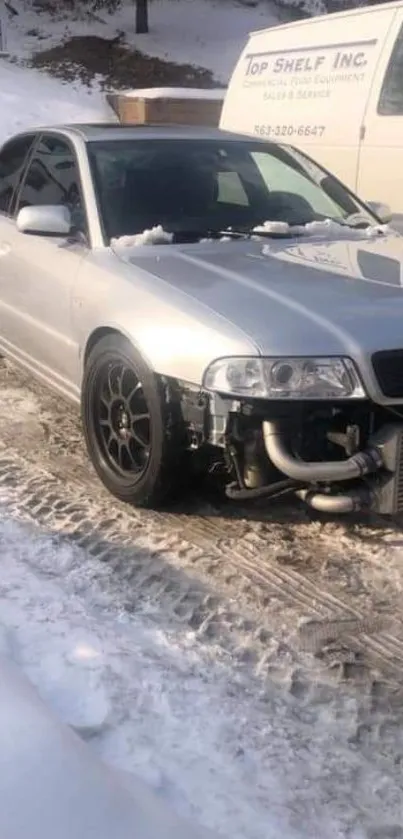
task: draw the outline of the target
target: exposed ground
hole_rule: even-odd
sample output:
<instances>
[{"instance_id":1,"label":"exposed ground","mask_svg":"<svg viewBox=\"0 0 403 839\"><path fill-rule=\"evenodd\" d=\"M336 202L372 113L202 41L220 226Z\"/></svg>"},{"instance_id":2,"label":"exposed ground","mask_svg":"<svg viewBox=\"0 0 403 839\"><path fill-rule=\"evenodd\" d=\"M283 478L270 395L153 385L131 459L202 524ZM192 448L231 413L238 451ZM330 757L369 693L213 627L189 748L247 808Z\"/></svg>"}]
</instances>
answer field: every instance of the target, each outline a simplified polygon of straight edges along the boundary
<instances>
[{"instance_id":1,"label":"exposed ground","mask_svg":"<svg viewBox=\"0 0 403 839\"><path fill-rule=\"evenodd\" d=\"M75 81L79 78L86 82L95 82L103 86L141 87L152 85L174 85L211 87L214 83L225 86L251 30L277 23L281 17L289 16L289 12L281 11L269 0L254 2L241 0L151 0L149 16L150 32L144 35L136 35L134 24L134 6L131 0L124 0L111 15L104 9L91 13L78 3L74 13L64 2L52 3L53 9L51 16L46 4L34 8L30 0L13 0L13 8L19 13L8 17L7 47L12 59L23 64L49 70L57 77Z\"/></svg>"},{"instance_id":2,"label":"exposed ground","mask_svg":"<svg viewBox=\"0 0 403 839\"><path fill-rule=\"evenodd\" d=\"M78 79L85 84L91 84L96 77L102 88L123 88L162 86L200 87L208 88L221 86L214 78L210 70L188 64L181 64L147 55L126 45L120 40L104 38L93 35L75 36L56 46L36 52L28 63L35 68L48 71L52 76L68 81L74 81Z\"/></svg>"}]
</instances>

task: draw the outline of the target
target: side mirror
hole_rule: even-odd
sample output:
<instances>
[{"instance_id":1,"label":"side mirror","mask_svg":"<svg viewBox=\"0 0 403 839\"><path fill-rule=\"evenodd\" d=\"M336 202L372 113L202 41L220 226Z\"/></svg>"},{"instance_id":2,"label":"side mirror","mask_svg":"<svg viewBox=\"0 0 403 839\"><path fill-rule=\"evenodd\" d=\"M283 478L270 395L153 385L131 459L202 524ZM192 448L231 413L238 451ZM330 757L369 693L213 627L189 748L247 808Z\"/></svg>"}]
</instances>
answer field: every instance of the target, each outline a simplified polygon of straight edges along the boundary
<instances>
[{"instance_id":1,"label":"side mirror","mask_svg":"<svg viewBox=\"0 0 403 839\"><path fill-rule=\"evenodd\" d=\"M367 205L372 212L385 224L389 223L392 219L393 215L391 210L389 206L382 202L372 201L368 201Z\"/></svg>"},{"instance_id":2,"label":"side mirror","mask_svg":"<svg viewBox=\"0 0 403 839\"><path fill-rule=\"evenodd\" d=\"M21 209L18 213L16 221L17 228L21 233L64 237L68 236L72 226L70 210L65 206L51 205L44 205L42 206L28 206Z\"/></svg>"}]
</instances>

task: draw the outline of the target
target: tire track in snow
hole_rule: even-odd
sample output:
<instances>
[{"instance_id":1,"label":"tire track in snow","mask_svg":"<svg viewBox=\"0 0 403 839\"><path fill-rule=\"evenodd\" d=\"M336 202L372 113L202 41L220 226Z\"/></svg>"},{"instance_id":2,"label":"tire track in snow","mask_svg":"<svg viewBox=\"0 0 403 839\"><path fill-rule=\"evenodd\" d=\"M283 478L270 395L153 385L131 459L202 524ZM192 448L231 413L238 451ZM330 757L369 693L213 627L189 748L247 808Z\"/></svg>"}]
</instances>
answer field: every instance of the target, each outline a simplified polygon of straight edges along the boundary
<instances>
[{"instance_id":1,"label":"tire track in snow","mask_svg":"<svg viewBox=\"0 0 403 839\"><path fill-rule=\"evenodd\" d=\"M352 684L366 673L369 692L376 679L393 680L396 688L402 684L403 660L403 626L394 603L389 604L394 620L384 627L385 607L379 609L377 592L359 585L356 594L328 574L329 564L351 564L356 574L369 557L367 549L361 551L357 538L344 533L344 525L317 526L298 505L278 505L263 512L260 521L254 512L237 511L230 505L215 510L205 501L200 503L198 516L191 511L160 513L136 510L120 504L102 489L86 457L76 411L5 363L1 369L0 438L4 449L0 459L0 498L12 516L30 518L83 547L109 571L108 583L124 590L125 607L130 611L142 604L161 603L174 620L181 621L197 633L261 675L269 674L293 692L296 675L302 695L316 690L315 683L335 684L348 673ZM311 641L307 643L308 630L297 631L300 618L317 620ZM345 630L345 618L356 621L348 634Z\"/></svg>"}]
</instances>

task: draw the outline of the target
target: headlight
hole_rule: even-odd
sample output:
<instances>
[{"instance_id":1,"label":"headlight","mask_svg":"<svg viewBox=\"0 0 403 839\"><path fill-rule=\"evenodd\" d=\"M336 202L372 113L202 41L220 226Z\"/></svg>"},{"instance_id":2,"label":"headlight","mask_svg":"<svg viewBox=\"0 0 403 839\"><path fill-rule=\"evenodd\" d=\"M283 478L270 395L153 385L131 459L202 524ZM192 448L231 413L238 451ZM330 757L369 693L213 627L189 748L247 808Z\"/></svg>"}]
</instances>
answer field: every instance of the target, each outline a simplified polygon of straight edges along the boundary
<instances>
[{"instance_id":1,"label":"headlight","mask_svg":"<svg viewBox=\"0 0 403 839\"><path fill-rule=\"evenodd\" d=\"M250 397L281 400L286 399L314 400L355 399L365 398L365 392L353 362L347 358L320 357L316 358L284 358L225 358L214 361L204 373L203 385L205 389L240 397Z\"/></svg>"}]
</instances>

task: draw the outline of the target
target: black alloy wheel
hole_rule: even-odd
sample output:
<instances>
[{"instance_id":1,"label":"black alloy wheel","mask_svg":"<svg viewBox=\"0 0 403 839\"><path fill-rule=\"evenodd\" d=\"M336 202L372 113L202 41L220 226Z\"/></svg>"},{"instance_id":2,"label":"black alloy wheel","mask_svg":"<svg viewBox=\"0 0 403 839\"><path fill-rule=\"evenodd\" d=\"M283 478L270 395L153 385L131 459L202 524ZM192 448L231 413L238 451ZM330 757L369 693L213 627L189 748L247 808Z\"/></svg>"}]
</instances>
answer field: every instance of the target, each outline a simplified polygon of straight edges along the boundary
<instances>
[{"instance_id":1,"label":"black alloy wheel","mask_svg":"<svg viewBox=\"0 0 403 839\"><path fill-rule=\"evenodd\" d=\"M172 426L171 414L164 401L162 388L156 376L147 366L130 343L122 336L113 333L101 339L90 352L84 371L82 390L82 419L87 449L93 464L104 485L119 499L140 506L157 507L174 495L177 490L184 450L179 441L179 426Z\"/></svg>"}]
</instances>

